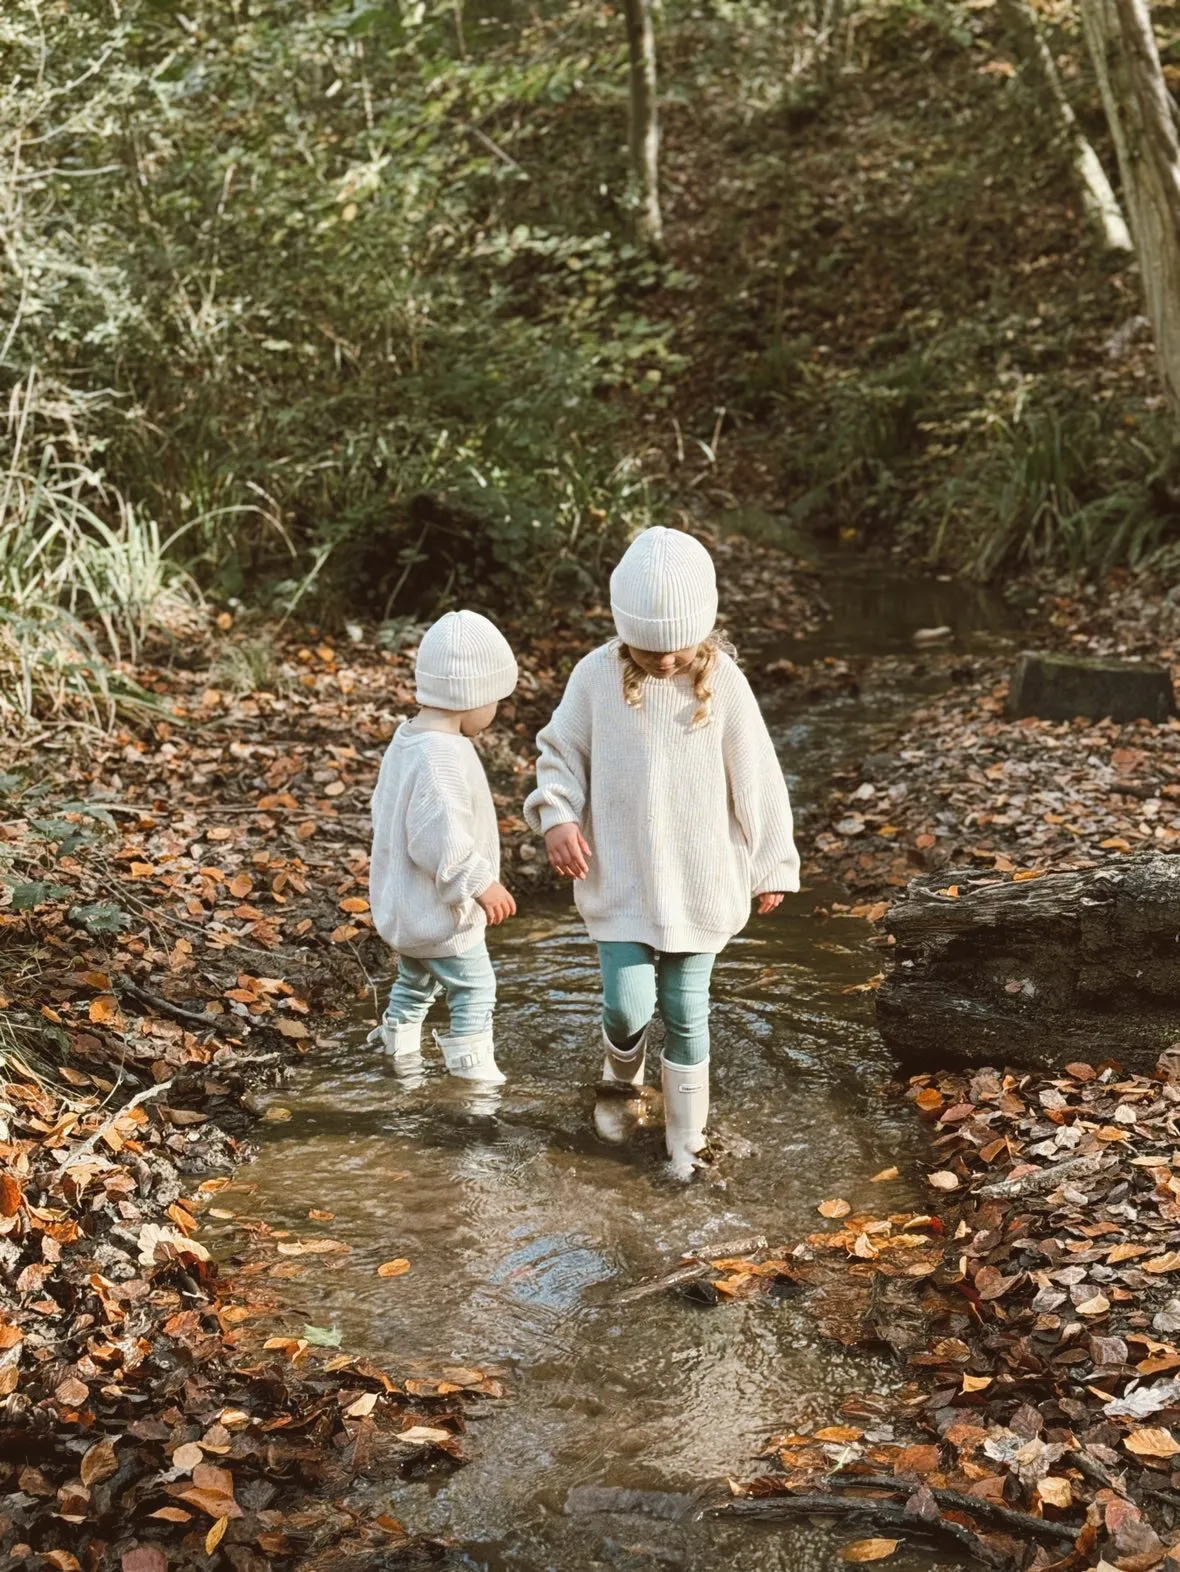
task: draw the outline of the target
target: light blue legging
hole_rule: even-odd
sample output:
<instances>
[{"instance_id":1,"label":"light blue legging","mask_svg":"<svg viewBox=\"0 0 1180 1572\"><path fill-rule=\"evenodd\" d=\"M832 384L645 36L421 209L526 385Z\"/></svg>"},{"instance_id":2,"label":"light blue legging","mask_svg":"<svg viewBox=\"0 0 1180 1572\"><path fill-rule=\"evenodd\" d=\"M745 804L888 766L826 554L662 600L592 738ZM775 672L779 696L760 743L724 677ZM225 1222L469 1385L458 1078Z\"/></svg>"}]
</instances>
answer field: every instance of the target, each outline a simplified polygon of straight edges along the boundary
<instances>
[{"instance_id":1,"label":"light blue legging","mask_svg":"<svg viewBox=\"0 0 1180 1572\"><path fill-rule=\"evenodd\" d=\"M645 944L634 942L600 942L598 946L603 983L603 1027L610 1041L621 1048L636 1038L651 1019L657 1005L665 1028L665 1057L672 1063L686 1065L699 1064L709 1056L709 981L715 958L713 953L662 953Z\"/></svg>"},{"instance_id":2,"label":"light blue legging","mask_svg":"<svg viewBox=\"0 0 1180 1572\"><path fill-rule=\"evenodd\" d=\"M482 942L478 947L457 956L426 958L399 957L398 969L385 1011L385 1020L399 1024L424 1021L432 1003L441 991L446 993L452 1035L464 1037L479 1034L491 1028L496 998L496 977L486 946Z\"/></svg>"}]
</instances>

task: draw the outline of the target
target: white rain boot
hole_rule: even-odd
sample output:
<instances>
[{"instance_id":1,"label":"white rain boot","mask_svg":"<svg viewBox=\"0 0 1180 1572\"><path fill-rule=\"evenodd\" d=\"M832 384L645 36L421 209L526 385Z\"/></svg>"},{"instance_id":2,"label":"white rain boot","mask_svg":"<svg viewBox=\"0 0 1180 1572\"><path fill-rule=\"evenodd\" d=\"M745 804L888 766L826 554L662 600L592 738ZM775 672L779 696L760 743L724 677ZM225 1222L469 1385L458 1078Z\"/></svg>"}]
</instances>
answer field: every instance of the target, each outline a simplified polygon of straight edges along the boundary
<instances>
[{"instance_id":1,"label":"white rain boot","mask_svg":"<svg viewBox=\"0 0 1180 1572\"><path fill-rule=\"evenodd\" d=\"M641 1089L644 1083L646 1046L650 1027L644 1028L637 1041L629 1048L621 1048L611 1042L604 1029L602 1035L604 1050L604 1059L601 1080L605 1086L636 1093Z\"/></svg>"},{"instance_id":2,"label":"white rain boot","mask_svg":"<svg viewBox=\"0 0 1180 1572\"><path fill-rule=\"evenodd\" d=\"M666 1144L673 1178L687 1181L697 1167L696 1156L707 1145L705 1132L709 1111L709 1059L690 1066L672 1064L665 1058L661 1058L664 1100Z\"/></svg>"},{"instance_id":3,"label":"white rain boot","mask_svg":"<svg viewBox=\"0 0 1180 1572\"><path fill-rule=\"evenodd\" d=\"M435 1040L442 1053L448 1073L460 1079L491 1084L503 1084L506 1078L497 1066L494 1055L494 1042L492 1030L465 1036L434 1034Z\"/></svg>"},{"instance_id":4,"label":"white rain boot","mask_svg":"<svg viewBox=\"0 0 1180 1572\"><path fill-rule=\"evenodd\" d=\"M408 1073L420 1068L422 1061L421 1042L422 1022L398 1023L383 1019L369 1036L369 1043L379 1046L392 1060L392 1067L396 1073Z\"/></svg>"}]
</instances>

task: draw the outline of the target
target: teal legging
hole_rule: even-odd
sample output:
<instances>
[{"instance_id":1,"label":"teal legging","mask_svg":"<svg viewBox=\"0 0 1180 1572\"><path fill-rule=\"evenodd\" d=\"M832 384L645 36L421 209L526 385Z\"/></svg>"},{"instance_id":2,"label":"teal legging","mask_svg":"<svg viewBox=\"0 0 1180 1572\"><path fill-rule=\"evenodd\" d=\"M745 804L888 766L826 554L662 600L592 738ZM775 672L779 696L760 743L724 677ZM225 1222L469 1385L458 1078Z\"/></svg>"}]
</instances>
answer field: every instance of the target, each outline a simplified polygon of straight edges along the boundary
<instances>
[{"instance_id":1,"label":"teal legging","mask_svg":"<svg viewBox=\"0 0 1180 1572\"><path fill-rule=\"evenodd\" d=\"M600 942L598 946L603 983L603 1027L610 1041L621 1048L634 1040L649 1022L658 1006L665 1030L665 1056L671 1063L686 1065L699 1064L709 1057L709 980L715 957L713 953L662 953L645 944L634 942Z\"/></svg>"}]
</instances>

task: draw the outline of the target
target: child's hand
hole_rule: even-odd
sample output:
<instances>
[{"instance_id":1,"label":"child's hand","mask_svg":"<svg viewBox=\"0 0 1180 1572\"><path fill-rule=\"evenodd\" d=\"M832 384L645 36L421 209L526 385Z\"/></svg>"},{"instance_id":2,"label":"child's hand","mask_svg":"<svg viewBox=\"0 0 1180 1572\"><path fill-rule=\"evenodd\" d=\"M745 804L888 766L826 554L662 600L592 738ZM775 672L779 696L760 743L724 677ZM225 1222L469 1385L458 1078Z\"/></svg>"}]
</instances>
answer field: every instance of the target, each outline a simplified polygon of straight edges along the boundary
<instances>
[{"instance_id":1,"label":"child's hand","mask_svg":"<svg viewBox=\"0 0 1180 1572\"><path fill-rule=\"evenodd\" d=\"M766 915L775 910L781 905L784 897L784 892L765 892L757 896L757 915Z\"/></svg>"},{"instance_id":2,"label":"child's hand","mask_svg":"<svg viewBox=\"0 0 1180 1572\"><path fill-rule=\"evenodd\" d=\"M494 926L516 914L517 907L513 896L502 884L495 882L475 898L485 913L488 924Z\"/></svg>"},{"instance_id":3,"label":"child's hand","mask_svg":"<svg viewBox=\"0 0 1180 1572\"><path fill-rule=\"evenodd\" d=\"M550 865L560 875L582 880L589 871L589 861L592 854L588 843L575 823L568 822L550 829L544 837Z\"/></svg>"}]
</instances>

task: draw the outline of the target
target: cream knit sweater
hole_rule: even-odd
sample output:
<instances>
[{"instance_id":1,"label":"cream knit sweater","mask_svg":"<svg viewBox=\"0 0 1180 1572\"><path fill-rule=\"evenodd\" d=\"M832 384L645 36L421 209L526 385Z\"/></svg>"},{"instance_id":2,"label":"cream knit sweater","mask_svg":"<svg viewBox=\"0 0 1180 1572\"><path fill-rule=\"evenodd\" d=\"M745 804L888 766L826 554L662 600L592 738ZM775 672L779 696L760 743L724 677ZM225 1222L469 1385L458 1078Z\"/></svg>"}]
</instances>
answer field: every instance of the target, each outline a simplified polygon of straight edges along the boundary
<instances>
[{"instance_id":1,"label":"cream knit sweater","mask_svg":"<svg viewBox=\"0 0 1180 1572\"><path fill-rule=\"evenodd\" d=\"M541 834L564 822L577 822L593 850L589 874L574 886L575 901L593 939L643 942L662 952L718 952L748 921L752 894L799 889L799 871L788 792L770 736L746 678L728 656L720 655L713 679L711 718L693 725L697 702L688 676L644 680L641 708L626 705L617 641L589 653L574 669L560 704L539 736L538 786L525 803L525 819Z\"/></svg>"},{"instance_id":2,"label":"cream knit sweater","mask_svg":"<svg viewBox=\"0 0 1180 1572\"><path fill-rule=\"evenodd\" d=\"M499 878L499 843L497 817L484 770L472 742L464 736L400 726L384 755L372 803L373 845L370 869L370 905L377 930L394 951L412 957L440 957L461 954L483 941L486 917L474 898Z\"/></svg>"}]
</instances>

